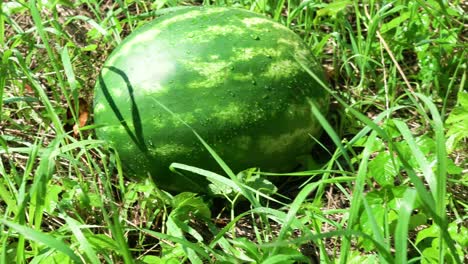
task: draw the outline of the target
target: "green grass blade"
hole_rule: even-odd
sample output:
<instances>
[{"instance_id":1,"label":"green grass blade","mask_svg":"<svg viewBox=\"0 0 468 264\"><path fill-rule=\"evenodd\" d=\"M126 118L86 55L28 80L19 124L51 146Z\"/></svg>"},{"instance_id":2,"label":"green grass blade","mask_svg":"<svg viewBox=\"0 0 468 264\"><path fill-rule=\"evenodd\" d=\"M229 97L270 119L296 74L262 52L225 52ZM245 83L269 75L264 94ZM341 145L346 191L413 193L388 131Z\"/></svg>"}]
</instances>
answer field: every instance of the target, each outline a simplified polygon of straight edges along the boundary
<instances>
[{"instance_id":1,"label":"green grass blade","mask_svg":"<svg viewBox=\"0 0 468 264\"><path fill-rule=\"evenodd\" d=\"M209 254L205 251L205 249L198 245L189 241L188 240L165 234L151 230L145 229L140 230L150 235L162 240L166 240L181 244L182 245L188 248L189 248L198 254L198 255L206 260L209 260L210 258Z\"/></svg>"},{"instance_id":2,"label":"green grass blade","mask_svg":"<svg viewBox=\"0 0 468 264\"><path fill-rule=\"evenodd\" d=\"M308 257L295 255L279 254L275 254L277 255L272 256L261 262L263 264L274 264L291 263L291 261L295 261L292 263L308 263L309 261Z\"/></svg>"},{"instance_id":3,"label":"green grass blade","mask_svg":"<svg viewBox=\"0 0 468 264\"><path fill-rule=\"evenodd\" d=\"M435 176L432 170L432 167L427 160L417 144L411 132L406 124L402 121L394 119L394 123L396 127L397 127L404 138L406 143L407 143L420 167L423 171L422 172L425 179L428 184L432 194L435 199L437 193L437 189Z\"/></svg>"},{"instance_id":4,"label":"green grass blade","mask_svg":"<svg viewBox=\"0 0 468 264\"><path fill-rule=\"evenodd\" d=\"M401 202L400 209L398 215L398 221L395 232L395 239L394 237L395 245L395 263L402 264L407 263L407 250L408 230L410 218L413 210L417 195L416 191L413 189L407 189Z\"/></svg>"},{"instance_id":5,"label":"green grass blade","mask_svg":"<svg viewBox=\"0 0 468 264\"><path fill-rule=\"evenodd\" d=\"M4 224L22 235L26 238L35 242L43 244L48 247L52 248L63 253L72 259L76 263L83 263L82 259L74 253L74 251L65 243L57 239L53 236L36 230L7 220L1 219L0 222Z\"/></svg>"},{"instance_id":6,"label":"green grass blade","mask_svg":"<svg viewBox=\"0 0 468 264\"><path fill-rule=\"evenodd\" d=\"M44 90L38 82L32 75L29 68L25 63L23 56L17 51L15 53L17 62L26 78L31 85L31 86L38 95L41 101L45 106L48 114L54 126L54 128L58 135L62 135L65 134L61 120L58 116L50 100Z\"/></svg>"},{"instance_id":7,"label":"green grass blade","mask_svg":"<svg viewBox=\"0 0 468 264\"><path fill-rule=\"evenodd\" d=\"M29 0L29 7L31 14L33 20L36 27L37 32L43 43L46 49L51 65L56 73L55 76L57 77L58 83L64 93L65 83L61 74L61 69L57 58L50 44L51 42L47 36L46 32L44 28L41 16L37 6L37 0Z\"/></svg>"},{"instance_id":8,"label":"green grass blade","mask_svg":"<svg viewBox=\"0 0 468 264\"><path fill-rule=\"evenodd\" d=\"M311 106L311 110L313 114L319 122L322 127L324 130L330 137L348 163L349 167L353 170L350 157L349 156L339 137L335 131L326 119L322 114L319 109L315 102L309 99L309 103Z\"/></svg>"},{"instance_id":9,"label":"green grass blade","mask_svg":"<svg viewBox=\"0 0 468 264\"><path fill-rule=\"evenodd\" d=\"M271 201L275 202L279 204L285 205L285 204L269 196L242 183L236 183L231 179L207 170L202 169L188 165L177 163L173 163L169 166L174 169L178 169L192 172L193 173L201 175L215 182L218 182L231 188L236 191L241 192L242 188L250 193L255 193L255 194Z\"/></svg>"},{"instance_id":10,"label":"green grass blade","mask_svg":"<svg viewBox=\"0 0 468 264\"><path fill-rule=\"evenodd\" d=\"M301 207L307 197L320 183L321 182L315 182L307 185L301 190L289 207L289 209L285 219L278 236L278 241L282 241L284 238L286 234L291 228L291 224L296 217L298 211Z\"/></svg>"},{"instance_id":11,"label":"green grass blade","mask_svg":"<svg viewBox=\"0 0 468 264\"><path fill-rule=\"evenodd\" d=\"M81 224L76 220L66 215L65 219L70 229L76 238L79 243L81 249L82 248L83 249L85 253L88 258L89 263L95 264L99 264L101 263L98 258L96 253L93 248L84 235L80 228Z\"/></svg>"},{"instance_id":12,"label":"green grass blade","mask_svg":"<svg viewBox=\"0 0 468 264\"><path fill-rule=\"evenodd\" d=\"M368 163L370 156L372 153L371 149L375 143L378 134L374 131L370 135L365 145L364 149L362 153L362 157L357 174L357 176L353 191L353 196L351 202L351 206L349 211L349 215L347 225L347 230L352 230L358 218L361 205L362 194L364 190L364 186L367 177ZM346 263L350 251L351 241L347 236L343 240L341 248L341 257L340 259L341 263Z\"/></svg>"},{"instance_id":13,"label":"green grass blade","mask_svg":"<svg viewBox=\"0 0 468 264\"><path fill-rule=\"evenodd\" d=\"M161 103L157 100L153 98L156 103L166 111L172 115L185 125L189 129L190 129L207 150L210 154L216 161L219 165L226 173L229 177L238 187L241 194L249 200L254 207L259 207L261 206L258 200L251 194L253 193L248 191L244 186L237 178L233 171L229 167L215 151L207 143L191 126L179 117L167 107Z\"/></svg>"},{"instance_id":14,"label":"green grass blade","mask_svg":"<svg viewBox=\"0 0 468 264\"><path fill-rule=\"evenodd\" d=\"M437 164L436 165L436 193L435 197L436 207L436 212L439 216L441 221L440 226L440 242L439 246L440 250L439 255L439 259L443 259L445 255L445 248L444 241L457 261L460 259L454 246L454 242L451 238L446 227L448 226L446 211L446 199L447 177L447 159L446 142L445 138L443 120L439 112L433 102L427 96L420 94L416 94L427 106L432 116L432 124L435 134L435 141L436 145L435 148Z\"/></svg>"},{"instance_id":15,"label":"green grass blade","mask_svg":"<svg viewBox=\"0 0 468 264\"><path fill-rule=\"evenodd\" d=\"M72 101L68 98L67 97L67 102L71 111L72 116L76 123L78 110L77 108L78 106L78 94L76 77L75 76L68 52L68 48L65 46L62 51L61 53L61 57L64 70L66 76L68 81L68 84L71 89L71 93L73 101L76 105L71 105Z\"/></svg>"},{"instance_id":16,"label":"green grass blade","mask_svg":"<svg viewBox=\"0 0 468 264\"><path fill-rule=\"evenodd\" d=\"M363 194L362 201L366 212L371 226L374 239L376 243L379 243L382 248L386 248L389 252L390 248L389 245L386 243L384 237L382 233L383 230L378 226L377 221L372 210L367 201L365 196ZM382 263L386 263L384 262L386 261L381 258ZM381 254L380 257L382 257Z\"/></svg>"}]
</instances>

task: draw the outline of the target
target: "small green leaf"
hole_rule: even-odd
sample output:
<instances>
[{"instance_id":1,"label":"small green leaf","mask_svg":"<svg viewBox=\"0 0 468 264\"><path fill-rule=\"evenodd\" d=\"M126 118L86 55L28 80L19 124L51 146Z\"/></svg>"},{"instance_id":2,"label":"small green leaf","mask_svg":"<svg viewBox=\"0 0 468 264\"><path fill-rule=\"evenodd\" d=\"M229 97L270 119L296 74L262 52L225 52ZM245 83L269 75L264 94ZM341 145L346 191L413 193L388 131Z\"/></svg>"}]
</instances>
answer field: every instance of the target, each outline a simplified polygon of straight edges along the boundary
<instances>
[{"instance_id":1,"label":"small green leaf","mask_svg":"<svg viewBox=\"0 0 468 264\"><path fill-rule=\"evenodd\" d=\"M369 162L369 176L371 176L382 186L393 186L394 182L394 178L398 173L399 169L399 165L394 164L389 153L387 152L380 152L373 160Z\"/></svg>"},{"instance_id":2,"label":"small green leaf","mask_svg":"<svg viewBox=\"0 0 468 264\"><path fill-rule=\"evenodd\" d=\"M410 13L408 12L404 12L406 13L402 13L398 16L387 23L383 24L380 31L382 34L388 31L398 27L404 22L410 18Z\"/></svg>"},{"instance_id":3,"label":"small green leaf","mask_svg":"<svg viewBox=\"0 0 468 264\"><path fill-rule=\"evenodd\" d=\"M188 218L181 218L180 220L184 221L189 218L190 218L188 214L189 212L197 216L207 219L211 219L211 212L208 206L205 201L194 193L184 192L177 195L173 198L173 208L174 206L173 212L176 212L180 215L187 214L183 216Z\"/></svg>"},{"instance_id":4,"label":"small green leaf","mask_svg":"<svg viewBox=\"0 0 468 264\"><path fill-rule=\"evenodd\" d=\"M419 232L418 232L415 243L416 245L426 238L434 238L438 237L440 230L439 232L439 227L436 225L432 225L429 227L424 229Z\"/></svg>"},{"instance_id":5,"label":"small green leaf","mask_svg":"<svg viewBox=\"0 0 468 264\"><path fill-rule=\"evenodd\" d=\"M318 17L323 16L329 16L334 17L340 12L344 10L347 6L352 4L352 1L346 0L339 0L337 1L333 1L325 6L324 8L320 9L317 11L317 15Z\"/></svg>"},{"instance_id":6,"label":"small green leaf","mask_svg":"<svg viewBox=\"0 0 468 264\"><path fill-rule=\"evenodd\" d=\"M254 189L262 192L269 195L276 193L277 189L276 186L258 173L257 174L257 169L253 168L255 169L250 169L240 172L237 176L240 181L241 182Z\"/></svg>"}]
</instances>

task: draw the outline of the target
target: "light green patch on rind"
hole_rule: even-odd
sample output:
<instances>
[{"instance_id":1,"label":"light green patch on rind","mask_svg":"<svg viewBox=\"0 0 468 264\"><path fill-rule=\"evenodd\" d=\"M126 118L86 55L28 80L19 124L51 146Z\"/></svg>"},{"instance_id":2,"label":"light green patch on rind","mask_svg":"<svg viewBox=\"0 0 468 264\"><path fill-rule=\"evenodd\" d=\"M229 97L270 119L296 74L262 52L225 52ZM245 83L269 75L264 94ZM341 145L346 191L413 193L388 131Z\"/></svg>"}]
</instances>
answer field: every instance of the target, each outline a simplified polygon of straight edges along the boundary
<instances>
[{"instance_id":1,"label":"light green patch on rind","mask_svg":"<svg viewBox=\"0 0 468 264\"><path fill-rule=\"evenodd\" d=\"M232 25L213 25L207 27L200 31L202 34L206 35L207 32L209 34L207 35L212 35L216 36L223 35L223 36L228 35L232 36L234 34L240 35L241 36L246 34L246 30L245 29L238 26ZM197 32L194 32L195 35L197 35Z\"/></svg>"},{"instance_id":2,"label":"light green patch on rind","mask_svg":"<svg viewBox=\"0 0 468 264\"><path fill-rule=\"evenodd\" d=\"M94 113L97 114L101 113L102 112L106 111L107 108L106 107L102 102L97 102L99 103L95 104L94 109Z\"/></svg>"},{"instance_id":3,"label":"light green patch on rind","mask_svg":"<svg viewBox=\"0 0 468 264\"><path fill-rule=\"evenodd\" d=\"M254 48L235 48L234 51L235 55L231 57L232 60L238 62L243 62L248 61L254 58L258 53Z\"/></svg>"},{"instance_id":4,"label":"light green patch on rind","mask_svg":"<svg viewBox=\"0 0 468 264\"><path fill-rule=\"evenodd\" d=\"M146 81L148 82L142 82L139 86L137 93L141 93L141 94L150 96L156 93L161 93L168 90L168 88L158 83L153 82L153 83Z\"/></svg>"},{"instance_id":5,"label":"light green patch on rind","mask_svg":"<svg viewBox=\"0 0 468 264\"><path fill-rule=\"evenodd\" d=\"M309 128L304 128L300 129L296 129L289 133L285 133L281 135L268 136L264 136L260 137L258 143L261 150L267 155L277 155L283 153L285 149L286 149L290 146L291 142L299 142L304 141L304 136L311 132Z\"/></svg>"},{"instance_id":6,"label":"light green patch on rind","mask_svg":"<svg viewBox=\"0 0 468 264\"><path fill-rule=\"evenodd\" d=\"M140 94L145 96L163 92L168 90L168 87L164 84L175 72L176 65L170 55L148 50L141 49L137 52L133 52L131 59L122 59L129 55L127 54L120 53L116 56L111 57L109 61L115 61L114 65L107 63L105 65L111 65L118 70L125 70L125 76L120 76L119 73L112 69L104 67L102 71L103 79L109 79L107 75L112 75L116 76L115 80L118 80L118 83L106 84L107 85L111 95L115 97L128 96L121 91L133 88L135 95ZM121 88L127 85L125 78L129 78L130 85L134 84L138 84L138 87L126 87L126 89ZM158 62L157 67L148 68L146 65L154 64L154 60ZM128 67L128 65L132 65L132 67Z\"/></svg>"},{"instance_id":7,"label":"light green patch on rind","mask_svg":"<svg viewBox=\"0 0 468 264\"><path fill-rule=\"evenodd\" d=\"M213 108L213 110L212 117L217 121L223 123L229 123L237 125L241 125L241 124L246 121L243 119L243 115L245 112L245 107L246 106L241 103L236 102L232 102L225 106L220 107L218 106Z\"/></svg>"},{"instance_id":8,"label":"light green patch on rind","mask_svg":"<svg viewBox=\"0 0 468 264\"><path fill-rule=\"evenodd\" d=\"M220 8L209 8L197 10L191 10L187 12L184 14L180 14L164 20L160 23L158 25L159 28L162 28L167 27L175 23L177 24L182 23L180 24L185 23L182 21L188 20L195 21L201 17L207 16L208 15L220 13L224 13L224 12L229 9L225 8Z\"/></svg>"},{"instance_id":9,"label":"light green patch on rind","mask_svg":"<svg viewBox=\"0 0 468 264\"><path fill-rule=\"evenodd\" d=\"M230 77L234 80L239 81L250 81L251 83L255 81L255 80L254 76L252 72L248 72L250 73L236 74L234 74Z\"/></svg>"},{"instance_id":10,"label":"light green patch on rind","mask_svg":"<svg viewBox=\"0 0 468 264\"><path fill-rule=\"evenodd\" d=\"M255 17L248 17L250 18L245 18L241 20L244 25L250 28L254 28L260 31L267 32L268 32L272 29L269 28L274 28L280 30L288 30L287 28L280 24L265 18Z\"/></svg>"},{"instance_id":11,"label":"light green patch on rind","mask_svg":"<svg viewBox=\"0 0 468 264\"><path fill-rule=\"evenodd\" d=\"M170 127L173 129L185 129L185 125L184 122L191 125L198 123L200 121L196 118L196 114L200 112L196 109L193 111L188 113L180 114L180 113L172 115L164 111L159 117L155 117L151 118L146 121L151 124L152 130L157 130L166 128Z\"/></svg>"},{"instance_id":12,"label":"light green patch on rind","mask_svg":"<svg viewBox=\"0 0 468 264\"><path fill-rule=\"evenodd\" d=\"M177 123L179 126L184 125L186 125L179 121L182 120L186 123L189 124L193 124L199 121L195 116L194 113L196 113L195 109L193 112L181 114L176 114L177 118Z\"/></svg>"},{"instance_id":13,"label":"light green patch on rind","mask_svg":"<svg viewBox=\"0 0 468 264\"><path fill-rule=\"evenodd\" d=\"M252 144L252 140L253 141L251 136L243 135L242 136L238 136L232 139L233 145L234 146L239 149L245 151L251 150L250 149Z\"/></svg>"},{"instance_id":14,"label":"light green patch on rind","mask_svg":"<svg viewBox=\"0 0 468 264\"><path fill-rule=\"evenodd\" d=\"M160 157L169 156L186 155L194 151L195 150L191 148L181 144L177 144L171 143L173 144L166 144L155 147L151 149L150 148L150 153L155 156L162 156Z\"/></svg>"},{"instance_id":15,"label":"light green patch on rind","mask_svg":"<svg viewBox=\"0 0 468 264\"><path fill-rule=\"evenodd\" d=\"M279 60L281 61L276 61L270 64L266 70L262 75L263 76L268 78L277 79L285 79L293 77L301 70L297 64L290 60Z\"/></svg>"},{"instance_id":16,"label":"light green patch on rind","mask_svg":"<svg viewBox=\"0 0 468 264\"><path fill-rule=\"evenodd\" d=\"M114 87L110 89L110 94L114 97L119 97L123 96L123 89L122 89L119 87Z\"/></svg>"},{"instance_id":17,"label":"light green patch on rind","mask_svg":"<svg viewBox=\"0 0 468 264\"><path fill-rule=\"evenodd\" d=\"M114 56L108 59L109 60L105 63L108 65L112 65L121 57L127 57L127 54L131 53L134 51L134 47L139 45L141 43L145 43L150 42L156 38L161 32L161 30L153 28L154 29L149 29L140 33L140 34L136 35L132 38L130 38L126 41L125 45L122 45L119 51L119 56Z\"/></svg>"},{"instance_id":18,"label":"light green patch on rind","mask_svg":"<svg viewBox=\"0 0 468 264\"><path fill-rule=\"evenodd\" d=\"M215 87L223 83L229 76L230 71L229 68L231 64L229 61L222 60L204 61L199 60L195 60L189 61L187 60L182 62L182 65L187 68L196 72L203 77L201 81L197 79L197 80L188 84L187 87L192 88L206 88Z\"/></svg>"},{"instance_id":19,"label":"light green patch on rind","mask_svg":"<svg viewBox=\"0 0 468 264\"><path fill-rule=\"evenodd\" d=\"M253 40L260 40L263 33L268 33L271 29L261 27L259 28L243 28L238 26L232 25L226 25L212 25L205 28L194 30L187 34L186 37L180 40L181 43L195 43L197 44L208 43L220 37L228 37L232 40L239 39L245 40L247 36Z\"/></svg>"},{"instance_id":20,"label":"light green patch on rind","mask_svg":"<svg viewBox=\"0 0 468 264\"><path fill-rule=\"evenodd\" d=\"M281 50L272 48L248 47L245 47L241 48L234 48L233 51L234 55L231 57L231 61L236 62L245 62L251 60L257 56L261 56L269 58L279 57L283 55L283 53Z\"/></svg>"},{"instance_id":21,"label":"light green patch on rind","mask_svg":"<svg viewBox=\"0 0 468 264\"><path fill-rule=\"evenodd\" d=\"M288 45L290 48L291 55L300 58L306 58L311 56L311 54L307 47L303 45L301 45L301 42L289 39L284 38L280 38L277 42L279 46L286 45Z\"/></svg>"}]
</instances>

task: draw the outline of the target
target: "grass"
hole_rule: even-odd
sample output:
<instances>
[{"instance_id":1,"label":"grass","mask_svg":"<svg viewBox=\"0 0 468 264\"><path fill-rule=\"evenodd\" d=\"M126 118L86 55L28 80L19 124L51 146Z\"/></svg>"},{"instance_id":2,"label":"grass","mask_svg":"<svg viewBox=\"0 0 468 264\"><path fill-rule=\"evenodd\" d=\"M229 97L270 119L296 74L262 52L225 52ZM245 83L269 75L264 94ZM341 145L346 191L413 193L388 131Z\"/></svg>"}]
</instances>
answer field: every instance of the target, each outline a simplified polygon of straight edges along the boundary
<instances>
[{"instance_id":1,"label":"grass","mask_svg":"<svg viewBox=\"0 0 468 264\"><path fill-rule=\"evenodd\" d=\"M174 170L195 172L226 187L222 197L212 198L190 193L172 195L161 190L149 180L133 181L125 177L118 154L104 142L95 138L90 113L93 86L105 58L132 30L163 13L165 7L200 4L195 2L173 1L79 1L0 1L0 158L0 263L73 263L202 263L207 262L230 263L256 262L261 263L464 263L467 259L467 177L468 97L466 89L466 4L462 1L395 1L385 4L380 1L203 1L203 5L224 5L240 7L264 14L288 26L302 37L327 70L330 85L322 84L332 96L332 112L324 117L311 101L312 112L325 130L315 149L301 170L283 175L247 170L240 174L229 169L229 161L224 161L197 135L225 171L223 175L179 163L172 164ZM282 185L262 180L263 175Z\"/></svg>"}]
</instances>

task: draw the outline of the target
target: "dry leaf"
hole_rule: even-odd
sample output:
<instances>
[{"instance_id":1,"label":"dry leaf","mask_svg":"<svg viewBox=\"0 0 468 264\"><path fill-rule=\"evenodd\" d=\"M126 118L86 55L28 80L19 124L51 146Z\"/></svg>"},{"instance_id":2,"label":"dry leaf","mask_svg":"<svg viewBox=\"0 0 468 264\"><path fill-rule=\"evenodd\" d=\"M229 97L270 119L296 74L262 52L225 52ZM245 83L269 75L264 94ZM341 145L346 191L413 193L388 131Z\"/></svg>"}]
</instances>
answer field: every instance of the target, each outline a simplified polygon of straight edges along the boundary
<instances>
[{"instance_id":1,"label":"dry leaf","mask_svg":"<svg viewBox=\"0 0 468 264\"><path fill-rule=\"evenodd\" d=\"M76 138L79 134L79 128L85 126L89 117L89 113L88 108L89 110L88 104L85 100L80 98L79 101L79 111L78 122L74 124L73 129L73 134Z\"/></svg>"}]
</instances>

